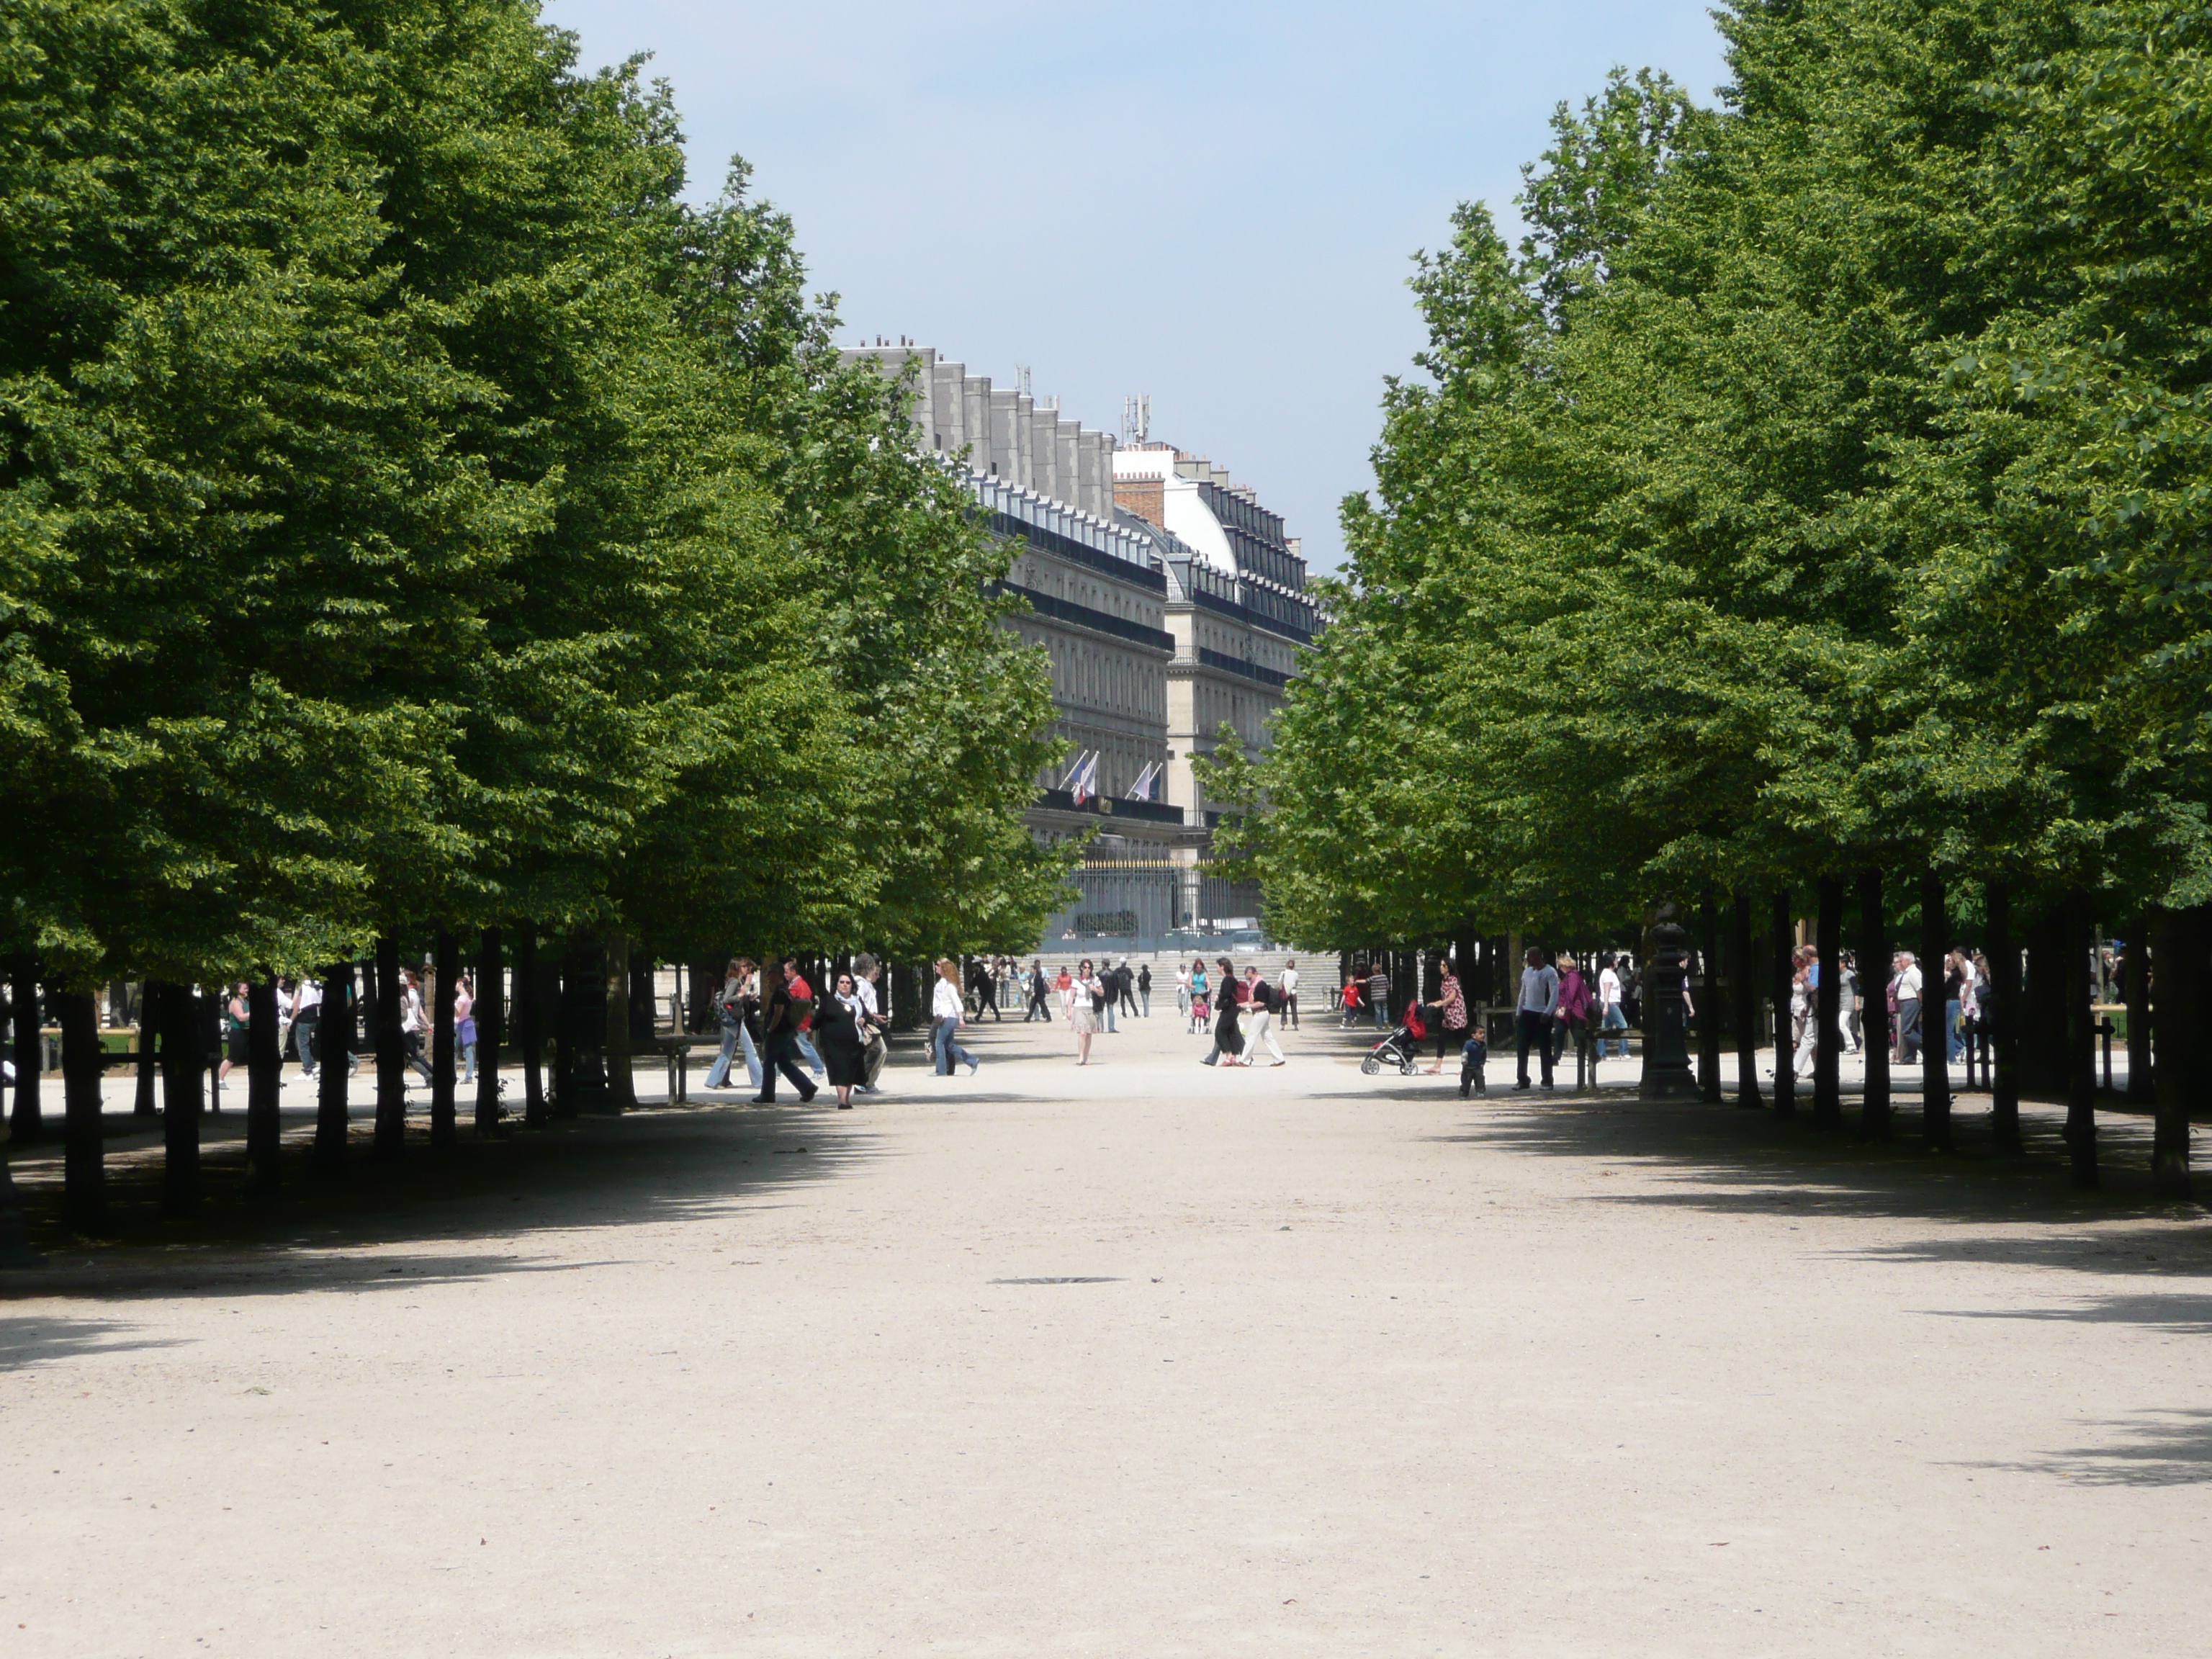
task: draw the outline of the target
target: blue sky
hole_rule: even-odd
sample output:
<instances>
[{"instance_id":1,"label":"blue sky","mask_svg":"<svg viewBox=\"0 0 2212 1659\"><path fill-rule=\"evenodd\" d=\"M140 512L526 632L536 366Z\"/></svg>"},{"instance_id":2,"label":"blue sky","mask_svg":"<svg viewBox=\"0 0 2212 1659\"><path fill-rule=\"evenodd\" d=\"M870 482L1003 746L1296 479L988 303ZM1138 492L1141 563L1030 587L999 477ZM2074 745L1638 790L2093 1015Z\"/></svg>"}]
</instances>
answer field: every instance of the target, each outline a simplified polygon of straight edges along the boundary
<instances>
[{"instance_id":1,"label":"blue sky","mask_svg":"<svg viewBox=\"0 0 2212 1659\"><path fill-rule=\"evenodd\" d=\"M753 162L755 191L793 213L816 289L839 293L842 341L908 335L1006 383L1027 363L1036 391L1089 426L1117 430L1125 393L1152 395L1154 436L1208 455L1255 487L1323 568L1338 560L1337 501L1368 483L1383 375L1403 370L1421 337L1404 283L1414 250L1442 241L1455 201L1483 198L1509 222L1520 165L1542 149L1553 105L1590 95L1613 64L1664 68L1704 100L1724 77L1718 37L1700 0L1564 0L1545 6L1376 0L1349 4L945 0L924 7L841 0L551 0L547 21L577 32L587 65L646 52L674 88L689 138L694 194L714 194L733 152Z\"/></svg>"}]
</instances>

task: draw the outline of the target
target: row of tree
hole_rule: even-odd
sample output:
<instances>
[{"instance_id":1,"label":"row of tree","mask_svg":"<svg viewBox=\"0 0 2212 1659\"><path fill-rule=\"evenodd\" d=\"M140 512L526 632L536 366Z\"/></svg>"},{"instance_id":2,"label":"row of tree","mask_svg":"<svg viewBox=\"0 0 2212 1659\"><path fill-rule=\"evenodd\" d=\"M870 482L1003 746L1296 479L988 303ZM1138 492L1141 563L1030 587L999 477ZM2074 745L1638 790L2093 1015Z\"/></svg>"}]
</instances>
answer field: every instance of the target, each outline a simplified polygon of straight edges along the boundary
<instances>
[{"instance_id":1,"label":"row of tree","mask_svg":"<svg viewBox=\"0 0 2212 1659\"><path fill-rule=\"evenodd\" d=\"M1738 0L1720 12L1733 82L1704 109L1661 75L1616 73L1601 95L1554 118L1555 145L1524 173L1525 240L1511 247L1479 204L1458 211L1449 246L1419 258L1413 283L1429 330L1417 375L1389 383L1374 491L1345 505L1351 568L1261 766L1226 765L1222 788L1273 805L1243 836L1281 932L1307 941L1611 927L1700 892L1810 895L1820 879L1889 872L1892 918L1917 912L1926 872L1939 912L1978 919L1992 882L2020 917L2190 915L2212 897L2212 255L2203 190L2212 152L2212 14L2161 0Z\"/></svg>"},{"instance_id":2,"label":"row of tree","mask_svg":"<svg viewBox=\"0 0 2212 1659\"><path fill-rule=\"evenodd\" d=\"M1047 672L999 623L1006 555L981 533L946 473L911 452L898 389L836 358L830 301L808 297L789 220L750 197L742 162L710 208L688 204L677 114L637 62L593 74L523 0L29 0L0 13L0 863L7 946L81 1016L105 979L207 984L355 961L376 941L527 921L533 937L583 931L687 961L739 942L916 955L1032 943L1061 877L1020 825L1051 714Z\"/></svg>"}]
</instances>

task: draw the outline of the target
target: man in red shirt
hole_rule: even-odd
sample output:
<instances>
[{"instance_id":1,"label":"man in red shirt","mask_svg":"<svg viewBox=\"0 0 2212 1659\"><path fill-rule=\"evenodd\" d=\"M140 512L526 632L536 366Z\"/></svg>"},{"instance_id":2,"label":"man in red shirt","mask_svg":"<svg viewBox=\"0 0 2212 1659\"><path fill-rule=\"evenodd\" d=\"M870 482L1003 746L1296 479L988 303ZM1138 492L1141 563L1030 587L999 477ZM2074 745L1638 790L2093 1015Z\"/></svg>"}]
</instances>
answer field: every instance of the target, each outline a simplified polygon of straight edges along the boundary
<instances>
[{"instance_id":1,"label":"man in red shirt","mask_svg":"<svg viewBox=\"0 0 2212 1659\"><path fill-rule=\"evenodd\" d=\"M783 960L788 993L794 1004L805 1004L805 1011L796 1022L794 1045L811 1072L818 1078L825 1076L825 1070L809 1035L811 1026L814 990L801 974L797 957L787 955Z\"/></svg>"}]
</instances>

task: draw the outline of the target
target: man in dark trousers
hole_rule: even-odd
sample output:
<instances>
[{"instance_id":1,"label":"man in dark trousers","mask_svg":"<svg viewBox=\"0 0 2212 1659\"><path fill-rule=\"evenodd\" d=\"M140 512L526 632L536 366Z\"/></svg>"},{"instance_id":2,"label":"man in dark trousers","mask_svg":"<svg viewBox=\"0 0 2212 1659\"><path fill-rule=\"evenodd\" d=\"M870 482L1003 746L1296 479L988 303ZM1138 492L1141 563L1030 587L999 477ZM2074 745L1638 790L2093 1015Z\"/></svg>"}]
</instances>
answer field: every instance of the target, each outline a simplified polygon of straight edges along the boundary
<instances>
[{"instance_id":1,"label":"man in dark trousers","mask_svg":"<svg viewBox=\"0 0 2212 1659\"><path fill-rule=\"evenodd\" d=\"M1548 1091L1553 1086L1552 1029L1559 1000L1559 981L1558 972L1546 963L1544 951L1533 945L1527 950L1516 1011L1517 1088L1524 1090L1530 1086L1528 1061L1532 1040L1539 1049L1542 1086Z\"/></svg>"}]
</instances>

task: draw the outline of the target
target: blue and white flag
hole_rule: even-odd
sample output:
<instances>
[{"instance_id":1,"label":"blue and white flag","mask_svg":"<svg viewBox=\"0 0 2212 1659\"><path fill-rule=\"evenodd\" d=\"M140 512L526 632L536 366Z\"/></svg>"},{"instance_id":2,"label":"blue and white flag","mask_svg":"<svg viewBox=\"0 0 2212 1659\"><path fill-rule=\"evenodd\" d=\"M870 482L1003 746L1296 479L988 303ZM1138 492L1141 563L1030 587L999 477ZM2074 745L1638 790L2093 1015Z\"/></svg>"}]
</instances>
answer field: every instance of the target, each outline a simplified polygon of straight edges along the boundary
<instances>
[{"instance_id":1,"label":"blue and white flag","mask_svg":"<svg viewBox=\"0 0 2212 1659\"><path fill-rule=\"evenodd\" d=\"M1127 793L1127 798L1130 799L1149 801L1153 799L1155 785L1162 769L1161 763L1155 762L1147 763Z\"/></svg>"}]
</instances>

